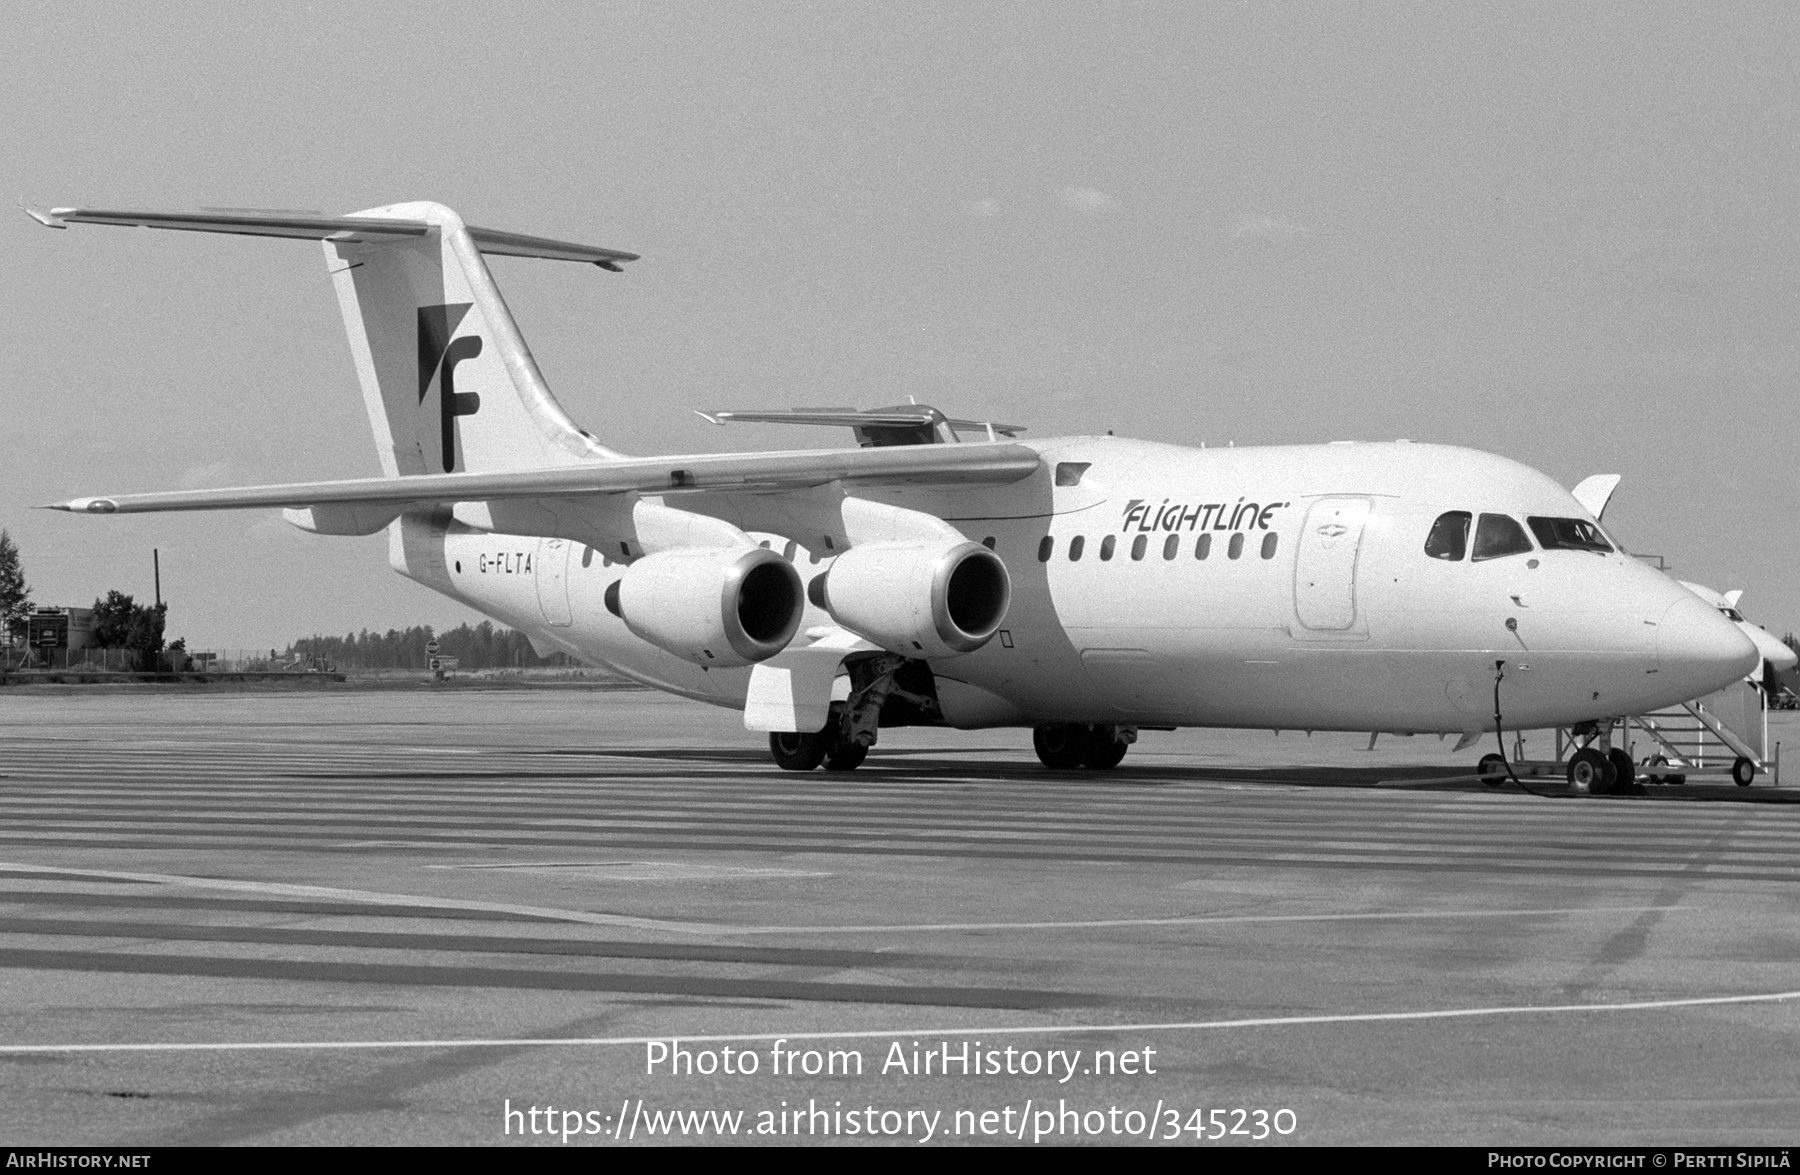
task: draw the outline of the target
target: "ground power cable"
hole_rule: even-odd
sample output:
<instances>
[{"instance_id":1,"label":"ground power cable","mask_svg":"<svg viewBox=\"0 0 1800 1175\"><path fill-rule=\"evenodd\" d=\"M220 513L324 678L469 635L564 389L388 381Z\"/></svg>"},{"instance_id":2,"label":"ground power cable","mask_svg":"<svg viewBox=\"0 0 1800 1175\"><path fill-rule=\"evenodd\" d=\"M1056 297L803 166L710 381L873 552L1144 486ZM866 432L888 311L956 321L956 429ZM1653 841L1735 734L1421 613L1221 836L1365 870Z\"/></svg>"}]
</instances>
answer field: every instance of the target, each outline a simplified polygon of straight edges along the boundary
<instances>
[{"instance_id":1,"label":"ground power cable","mask_svg":"<svg viewBox=\"0 0 1800 1175\"><path fill-rule=\"evenodd\" d=\"M1528 794L1544 799L1571 798L1568 794L1560 796L1537 791L1524 783L1515 773L1506 752L1500 702L1500 685L1504 678L1504 660L1496 660L1494 686L1494 711L1496 727L1496 735L1500 758L1508 779Z\"/></svg>"}]
</instances>

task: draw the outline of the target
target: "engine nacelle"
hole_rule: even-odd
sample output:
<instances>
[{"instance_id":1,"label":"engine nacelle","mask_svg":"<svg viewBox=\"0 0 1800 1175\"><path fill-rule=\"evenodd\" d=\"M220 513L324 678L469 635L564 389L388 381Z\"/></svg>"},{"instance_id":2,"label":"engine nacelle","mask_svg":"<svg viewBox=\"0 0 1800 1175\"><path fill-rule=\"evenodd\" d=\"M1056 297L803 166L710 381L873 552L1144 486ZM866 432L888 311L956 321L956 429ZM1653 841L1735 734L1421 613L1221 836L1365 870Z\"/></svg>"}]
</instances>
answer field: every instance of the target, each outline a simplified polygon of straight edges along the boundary
<instances>
[{"instance_id":1,"label":"engine nacelle","mask_svg":"<svg viewBox=\"0 0 1800 1175\"><path fill-rule=\"evenodd\" d=\"M636 560L606 592L605 606L637 636L683 659L705 666L743 666L764 660L783 650L797 631L805 605L800 575L790 563L765 548L683 548L646 555Z\"/></svg>"},{"instance_id":2,"label":"engine nacelle","mask_svg":"<svg viewBox=\"0 0 1800 1175\"><path fill-rule=\"evenodd\" d=\"M836 558L826 575L812 581L813 602L826 609L839 625L890 651L907 656L945 657L970 652L982 647L998 631L1010 604L1010 578L1001 559L986 547L970 541L885 541L858 545Z\"/></svg>"}]
</instances>

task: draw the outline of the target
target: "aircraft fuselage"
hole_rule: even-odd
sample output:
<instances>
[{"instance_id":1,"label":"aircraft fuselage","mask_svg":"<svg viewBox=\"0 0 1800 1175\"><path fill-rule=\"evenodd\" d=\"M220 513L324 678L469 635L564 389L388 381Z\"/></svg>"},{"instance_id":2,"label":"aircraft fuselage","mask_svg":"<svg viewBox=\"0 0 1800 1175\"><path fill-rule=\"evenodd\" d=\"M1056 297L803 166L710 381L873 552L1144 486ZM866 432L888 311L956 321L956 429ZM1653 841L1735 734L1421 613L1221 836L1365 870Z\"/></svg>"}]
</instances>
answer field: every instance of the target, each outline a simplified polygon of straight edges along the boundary
<instances>
[{"instance_id":1,"label":"aircraft fuselage","mask_svg":"<svg viewBox=\"0 0 1800 1175\"><path fill-rule=\"evenodd\" d=\"M971 654L930 659L945 722L965 728L1058 722L1451 733L1493 728L1496 662L1505 662L1499 700L1507 727L1544 727L1645 711L1707 693L1755 669L1755 647L1678 583L1619 550L1551 548L1530 539L1509 554L1449 558L1433 532L1446 514L1468 514L1467 546L1488 514L1513 519L1524 536L1545 520L1592 520L1563 487L1525 465L1474 450L1404 443L1194 449L1111 437L1062 438L1030 444L1044 459L1039 473L1008 486L859 489L856 494L937 516L1002 556L1012 580L1012 602L999 636ZM395 525L393 564L405 574L533 635L536 641L658 688L714 704L743 708L751 669L694 666L636 637L604 605L607 588L625 572L630 549L482 531L443 517L429 525L413 517ZM827 571L843 541L831 539L831 503L843 493L829 486L797 494L668 494L666 504L727 519L791 560L806 581ZM831 616L809 603L801 634L832 625Z\"/></svg>"}]
</instances>

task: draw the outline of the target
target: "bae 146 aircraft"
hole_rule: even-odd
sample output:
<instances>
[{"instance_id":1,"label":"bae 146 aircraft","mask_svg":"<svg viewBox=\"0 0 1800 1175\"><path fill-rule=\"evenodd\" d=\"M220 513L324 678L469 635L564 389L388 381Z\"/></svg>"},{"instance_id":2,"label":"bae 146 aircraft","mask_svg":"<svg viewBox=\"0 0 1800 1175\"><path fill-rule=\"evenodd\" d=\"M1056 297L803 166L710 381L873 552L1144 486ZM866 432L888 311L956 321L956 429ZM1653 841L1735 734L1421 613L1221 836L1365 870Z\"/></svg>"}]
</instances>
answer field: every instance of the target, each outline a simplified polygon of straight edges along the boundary
<instances>
[{"instance_id":1,"label":"bae 146 aircraft","mask_svg":"<svg viewBox=\"0 0 1800 1175\"><path fill-rule=\"evenodd\" d=\"M1800 665L1800 655L1762 626L1748 619L1739 608L1744 589L1736 589L1722 593L1700 584L1684 580L1680 582L1697 596L1711 604L1723 615L1736 623L1758 648L1761 660L1759 684L1768 696L1775 698L1781 691L1780 675L1791 671Z\"/></svg>"},{"instance_id":2,"label":"bae 146 aircraft","mask_svg":"<svg viewBox=\"0 0 1800 1175\"><path fill-rule=\"evenodd\" d=\"M1113 767L1142 730L1188 726L1459 734L1458 750L1497 729L1581 725L1594 739L1570 767L1604 791L1616 774L1607 754L1613 720L1704 695L1752 672L1760 654L1740 628L1674 580L1621 551L1597 520L1616 477L1591 478L1573 493L1518 462L1470 449L1401 442L1196 449L1106 435L1018 440L1019 426L950 419L932 407L703 413L715 423L757 421L850 427L853 448L628 458L575 424L552 396L494 283L483 253L582 262L618 273L634 254L469 226L448 207L417 201L340 216L245 212L159 213L63 208L31 214L50 228L85 223L322 240L384 476L260 487L82 497L54 507L84 515L280 507L292 525L320 535L387 535L394 570L529 634L535 643L690 699L740 709L786 770L854 769L887 726L1026 727L1050 768Z\"/></svg>"}]
</instances>

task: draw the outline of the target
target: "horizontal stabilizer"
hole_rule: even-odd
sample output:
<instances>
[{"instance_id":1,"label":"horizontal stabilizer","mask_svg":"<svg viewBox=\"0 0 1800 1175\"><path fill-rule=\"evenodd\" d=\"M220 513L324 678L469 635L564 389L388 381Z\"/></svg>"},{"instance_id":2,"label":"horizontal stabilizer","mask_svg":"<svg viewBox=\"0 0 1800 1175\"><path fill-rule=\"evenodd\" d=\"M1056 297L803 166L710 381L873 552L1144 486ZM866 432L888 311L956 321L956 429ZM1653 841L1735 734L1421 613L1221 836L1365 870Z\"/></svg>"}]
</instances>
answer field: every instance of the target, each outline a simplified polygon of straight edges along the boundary
<instances>
[{"instance_id":1,"label":"horizontal stabilizer","mask_svg":"<svg viewBox=\"0 0 1800 1175\"><path fill-rule=\"evenodd\" d=\"M79 498L45 507L73 512L102 514L284 507L299 510L331 504L405 503L412 506L497 499L623 493L743 492L797 489L837 482L864 486L1002 484L1024 479L1040 466L1038 453L1018 444L985 444L628 458L541 469L484 473L459 473Z\"/></svg>"},{"instance_id":2,"label":"horizontal stabilizer","mask_svg":"<svg viewBox=\"0 0 1800 1175\"><path fill-rule=\"evenodd\" d=\"M55 208L46 212L27 207L25 212L44 226L61 229L79 223L258 236L326 240L345 243L373 243L428 235L436 226L424 220L327 216L310 213L241 210L182 212ZM640 259L638 254L470 226L466 229L481 253L590 263L614 272L621 272L621 263Z\"/></svg>"}]
</instances>

